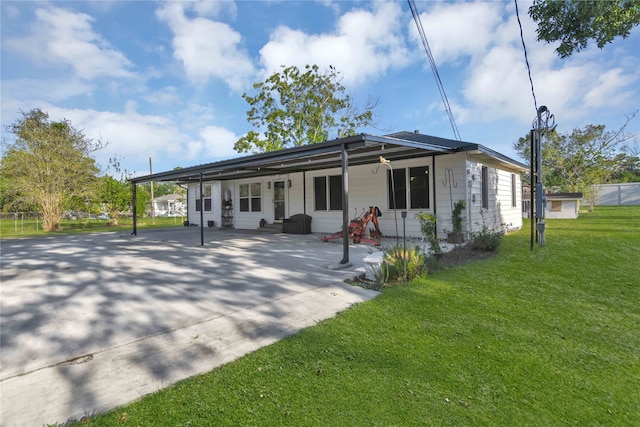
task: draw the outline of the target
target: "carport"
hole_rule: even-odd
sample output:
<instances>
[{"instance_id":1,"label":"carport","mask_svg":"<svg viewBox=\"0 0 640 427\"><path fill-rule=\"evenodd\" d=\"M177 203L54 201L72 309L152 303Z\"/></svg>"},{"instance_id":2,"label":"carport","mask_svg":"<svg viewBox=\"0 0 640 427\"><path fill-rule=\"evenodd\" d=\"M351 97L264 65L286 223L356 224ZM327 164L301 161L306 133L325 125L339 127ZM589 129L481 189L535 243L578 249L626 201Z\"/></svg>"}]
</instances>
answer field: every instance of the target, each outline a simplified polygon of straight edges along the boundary
<instances>
[{"instance_id":1,"label":"carport","mask_svg":"<svg viewBox=\"0 0 640 427\"><path fill-rule=\"evenodd\" d=\"M137 184L153 181L174 181L182 184L199 183L201 195L204 180L225 180L291 173L302 173L305 190L303 196L306 215L306 172L321 169L341 167L342 175L342 230L349 230L349 199L348 172L350 166L379 163L383 158L389 161L408 159L419 156L432 155L435 163L435 156L455 152L460 150L477 148L477 144L461 143L456 147L451 147L451 141L435 137L421 135L416 132L416 140L408 140L392 136L378 136L363 134L327 141L320 143L200 165L182 169L158 173L132 178L133 222L133 234L137 236L136 188ZM342 241L343 255L336 267L349 265L349 235L345 232ZM200 226L200 245L204 246L204 227ZM200 224L203 225L203 209L200 209ZM435 174L431 174L435 193Z\"/></svg>"}]
</instances>

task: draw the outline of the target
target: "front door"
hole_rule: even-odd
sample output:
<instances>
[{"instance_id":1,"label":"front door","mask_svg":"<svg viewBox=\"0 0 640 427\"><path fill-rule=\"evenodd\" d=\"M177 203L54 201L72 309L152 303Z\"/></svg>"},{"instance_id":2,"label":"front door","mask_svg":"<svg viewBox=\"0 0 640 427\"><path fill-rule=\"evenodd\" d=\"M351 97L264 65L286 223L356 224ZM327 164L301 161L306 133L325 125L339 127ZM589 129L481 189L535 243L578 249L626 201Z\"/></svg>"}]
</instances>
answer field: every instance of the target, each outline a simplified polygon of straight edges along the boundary
<instances>
[{"instance_id":1,"label":"front door","mask_svg":"<svg viewBox=\"0 0 640 427\"><path fill-rule=\"evenodd\" d=\"M273 181L274 191L273 195L274 211L274 221L281 222L285 217L286 207L285 198L286 194L285 187L285 181Z\"/></svg>"}]
</instances>

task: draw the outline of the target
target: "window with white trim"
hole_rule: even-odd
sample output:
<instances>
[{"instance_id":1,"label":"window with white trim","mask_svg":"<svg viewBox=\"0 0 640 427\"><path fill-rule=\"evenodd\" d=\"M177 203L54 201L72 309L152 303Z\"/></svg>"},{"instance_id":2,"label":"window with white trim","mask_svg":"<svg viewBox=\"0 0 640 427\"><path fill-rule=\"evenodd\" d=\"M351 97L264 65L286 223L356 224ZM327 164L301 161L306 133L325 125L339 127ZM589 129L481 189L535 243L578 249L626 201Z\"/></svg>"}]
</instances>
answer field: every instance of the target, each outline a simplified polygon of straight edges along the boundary
<instances>
[{"instance_id":1,"label":"window with white trim","mask_svg":"<svg viewBox=\"0 0 640 427\"><path fill-rule=\"evenodd\" d=\"M488 167L482 165L481 174L481 196L482 208L488 209L489 205L489 180Z\"/></svg>"},{"instance_id":2,"label":"window with white trim","mask_svg":"<svg viewBox=\"0 0 640 427\"><path fill-rule=\"evenodd\" d=\"M389 210L398 209L405 209L409 206L410 209L429 209L429 167L427 166L393 169L393 181L391 171L387 172L388 196L388 206Z\"/></svg>"},{"instance_id":3,"label":"window with white trim","mask_svg":"<svg viewBox=\"0 0 640 427\"><path fill-rule=\"evenodd\" d=\"M516 174L511 174L511 191L512 207L517 207L517 196L516 185L517 181Z\"/></svg>"},{"instance_id":4,"label":"window with white trim","mask_svg":"<svg viewBox=\"0 0 640 427\"><path fill-rule=\"evenodd\" d=\"M314 177L314 206L316 211L324 211L328 210L333 211L338 210L342 210L342 175L333 175L331 176L320 176Z\"/></svg>"},{"instance_id":5,"label":"window with white trim","mask_svg":"<svg viewBox=\"0 0 640 427\"><path fill-rule=\"evenodd\" d=\"M239 184L239 202L240 212L261 212L261 182L254 182L256 183Z\"/></svg>"},{"instance_id":6,"label":"window with white trim","mask_svg":"<svg viewBox=\"0 0 640 427\"><path fill-rule=\"evenodd\" d=\"M204 202L204 211L209 213L212 209L211 188L211 184L203 184L203 192L204 194L202 198L198 197L199 191L199 187L196 187L196 201L195 199L196 207L196 212L200 212L203 200Z\"/></svg>"}]
</instances>

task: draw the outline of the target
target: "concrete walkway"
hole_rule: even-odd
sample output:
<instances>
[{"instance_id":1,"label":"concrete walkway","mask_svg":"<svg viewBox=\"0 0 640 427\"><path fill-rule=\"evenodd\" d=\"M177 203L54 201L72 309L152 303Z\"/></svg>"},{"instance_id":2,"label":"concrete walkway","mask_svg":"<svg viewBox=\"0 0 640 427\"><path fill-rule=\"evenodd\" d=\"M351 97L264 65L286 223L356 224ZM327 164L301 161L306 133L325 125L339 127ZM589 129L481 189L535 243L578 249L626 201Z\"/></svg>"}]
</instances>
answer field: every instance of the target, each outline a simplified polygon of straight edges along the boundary
<instances>
[{"instance_id":1,"label":"concrete walkway","mask_svg":"<svg viewBox=\"0 0 640 427\"><path fill-rule=\"evenodd\" d=\"M376 292L347 285L342 281L363 271L362 259L370 252L366 245L351 246L351 269L332 271L324 267L342 259L341 243L321 243L319 236L275 235L205 229L205 247L200 246L200 229L182 228L140 231L139 236L111 233L4 240L1 245L0 378L0 427L37 426L59 422L114 408L188 377L202 373L332 316L353 304L375 297Z\"/></svg>"}]
</instances>

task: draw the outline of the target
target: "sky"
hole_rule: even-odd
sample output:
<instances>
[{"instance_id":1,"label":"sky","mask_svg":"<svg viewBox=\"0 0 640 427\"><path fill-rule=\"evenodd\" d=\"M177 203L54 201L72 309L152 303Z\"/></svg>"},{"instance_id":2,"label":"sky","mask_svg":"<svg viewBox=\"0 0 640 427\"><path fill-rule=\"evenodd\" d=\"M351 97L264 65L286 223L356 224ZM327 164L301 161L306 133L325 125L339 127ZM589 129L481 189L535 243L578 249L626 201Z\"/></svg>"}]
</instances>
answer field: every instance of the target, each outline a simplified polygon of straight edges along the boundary
<instances>
[{"instance_id":1,"label":"sky","mask_svg":"<svg viewBox=\"0 0 640 427\"><path fill-rule=\"evenodd\" d=\"M20 112L38 108L48 113L51 120L68 119L89 138L100 139L108 145L93 155L106 173L109 159L117 156L123 169L135 176L149 173L149 158L156 173L240 156L232 147L241 136L254 129L247 121L248 104L241 95L255 95L253 84L264 80L283 66L317 64L323 71L332 66L339 71L346 90L358 106L376 98L376 125L360 131L377 135L418 130L424 134L454 139L454 134L407 2L329 1L88 1L4 1L0 2L1 24L1 118L3 139L12 139L5 127L22 117ZM530 131L536 112L513 1L444 2L415 1L461 140L480 144L518 160L512 144ZM556 45L536 41L535 24L526 13L531 2L518 1L537 105L547 105L562 133L591 124L601 124L614 131L640 107L640 28L636 27L627 39L618 38L601 50L594 46L561 60L554 51ZM640 133L640 117L630 123L629 131Z\"/></svg>"}]
</instances>

